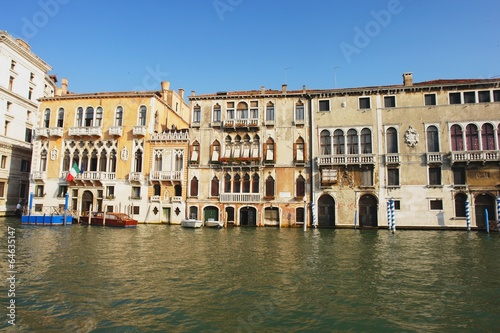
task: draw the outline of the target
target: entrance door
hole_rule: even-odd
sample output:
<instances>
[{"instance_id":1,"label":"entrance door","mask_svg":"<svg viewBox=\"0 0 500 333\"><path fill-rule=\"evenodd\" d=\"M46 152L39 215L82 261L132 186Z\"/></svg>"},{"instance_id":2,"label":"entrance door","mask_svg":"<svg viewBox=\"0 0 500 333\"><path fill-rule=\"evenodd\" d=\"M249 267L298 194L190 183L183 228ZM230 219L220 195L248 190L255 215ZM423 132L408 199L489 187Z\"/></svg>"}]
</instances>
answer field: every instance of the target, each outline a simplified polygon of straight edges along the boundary
<instances>
[{"instance_id":1,"label":"entrance door","mask_svg":"<svg viewBox=\"0 0 500 333\"><path fill-rule=\"evenodd\" d=\"M475 214L476 226L481 229L486 229L486 210L488 213L488 218L490 226L490 230L496 230L496 223L494 223L496 218L495 211L496 206L495 198L488 194L483 193L476 196L475 201Z\"/></svg>"},{"instance_id":2,"label":"entrance door","mask_svg":"<svg viewBox=\"0 0 500 333\"><path fill-rule=\"evenodd\" d=\"M213 207L206 207L204 210L204 222L205 222L210 219L214 219L212 220L217 221L219 220L218 214L219 216L217 208Z\"/></svg>"},{"instance_id":3,"label":"entrance door","mask_svg":"<svg viewBox=\"0 0 500 333\"><path fill-rule=\"evenodd\" d=\"M169 207L163 207L163 211L162 218L161 222L170 224L171 220L170 219L171 208Z\"/></svg>"},{"instance_id":4,"label":"entrance door","mask_svg":"<svg viewBox=\"0 0 500 333\"><path fill-rule=\"evenodd\" d=\"M331 227L335 226L335 201L330 195L324 195L319 198L318 203L318 227Z\"/></svg>"},{"instance_id":5,"label":"entrance door","mask_svg":"<svg viewBox=\"0 0 500 333\"><path fill-rule=\"evenodd\" d=\"M82 213L88 213L91 208L94 212L96 209L97 208L93 206L93 196L92 192L88 191L84 191L83 195L82 196L81 209Z\"/></svg>"},{"instance_id":6,"label":"entrance door","mask_svg":"<svg viewBox=\"0 0 500 333\"><path fill-rule=\"evenodd\" d=\"M359 201L359 222L361 227L378 227L377 214L378 216L377 207L377 199L373 195L367 194L361 197Z\"/></svg>"},{"instance_id":7,"label":"entrance door","mask_svg":"<svg viewBox=\"0 0 500 333\"><path fill-rule=\"evenodd\" d=\"M255 208L249 207L245 207L240 209L240 225L245 226L253 226L253 227L257 226L256 219L256 215Z\"/></svg>"}]
</instances>

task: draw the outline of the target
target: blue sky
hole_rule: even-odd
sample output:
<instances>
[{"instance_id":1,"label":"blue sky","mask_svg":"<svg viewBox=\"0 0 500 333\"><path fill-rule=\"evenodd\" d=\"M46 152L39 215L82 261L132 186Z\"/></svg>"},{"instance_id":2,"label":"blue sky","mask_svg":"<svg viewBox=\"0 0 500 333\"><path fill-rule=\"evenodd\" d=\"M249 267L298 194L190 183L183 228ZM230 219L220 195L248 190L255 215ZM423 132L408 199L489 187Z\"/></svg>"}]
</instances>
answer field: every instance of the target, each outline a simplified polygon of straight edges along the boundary
<instances>
[{"instance_id":1,"label":"blue sky","mask_svg":"<svg viewBox=\"0 0 500 333\"><path fill-rule=\"evenodd\" d=\"M252 90L262 87L279 89L286 82L289 89L301 89L303 84L312 89L320 89L400 84L402 72L413 72L414 82L443 78L487 78L500 76L500 0L452 1L408 0L337 1L323 0L176 0L108 1L102 0L1 0L0 29L27 41L34 52L53 67L52 73L69 79L69 89L75 93L110 91L157 90L163 80L170 81L172 89L184 88L187 94L194 90L199 94L221 91Z\"/></svg>"}]
</instances>

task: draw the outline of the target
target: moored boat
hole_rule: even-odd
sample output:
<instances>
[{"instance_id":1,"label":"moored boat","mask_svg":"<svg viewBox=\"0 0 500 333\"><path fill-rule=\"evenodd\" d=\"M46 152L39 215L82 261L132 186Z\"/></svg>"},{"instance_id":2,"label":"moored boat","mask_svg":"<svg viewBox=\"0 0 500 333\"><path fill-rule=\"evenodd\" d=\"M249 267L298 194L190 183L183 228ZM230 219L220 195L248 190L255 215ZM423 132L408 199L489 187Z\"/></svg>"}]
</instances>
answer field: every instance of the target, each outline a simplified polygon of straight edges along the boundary
<instances>
[{"instance_id":1,"label":"moored boat","mask_svg":"<svg viewBox=\"0 0 500 333\"><path fill-rule=\"evenodd\" d=\"M108 212L92 212L89 214L80 216L80 223L84 225L102 226L111 227L117 227L132 228L137 226L138 221L130 217L126 213Z\"/></svg>"},{"instance_id":2,"label":"moored boat","mask_svg":"<svg viewBox=\"0 0 500 333\"><path fill-rule=\"evenodd\" d=\"M181 226L187 228L199 228L203 226L203 221L194 219L185 219L181 221Z\"/></svg>"},{"instance_id":3,"label":"moored boat","mask_svg":"<svg viewBox=\"0 0 500 333\"><path fill-rule=\"evenodd\" d=\"M205 227L216 228L223 228L224 226L224 222L222 221L217 221L212 218L209 218L204 224Z\"/></svg>"}]
</instances>

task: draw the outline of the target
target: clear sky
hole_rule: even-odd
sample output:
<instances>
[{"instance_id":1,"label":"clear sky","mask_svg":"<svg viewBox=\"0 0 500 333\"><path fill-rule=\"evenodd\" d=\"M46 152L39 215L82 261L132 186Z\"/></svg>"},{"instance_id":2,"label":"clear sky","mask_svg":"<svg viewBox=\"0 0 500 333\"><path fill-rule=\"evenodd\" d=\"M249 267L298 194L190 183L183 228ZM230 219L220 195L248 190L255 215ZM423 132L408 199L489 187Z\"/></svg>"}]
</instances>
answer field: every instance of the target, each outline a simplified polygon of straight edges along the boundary
<instances>
[{"instance_id":1,"label":"clear sky","mask_svg":"<svg viewBox=\"0 0 500 333\"><path fill-rule=\"evenodd\" d=\"M303 85L311 89L341 88L397 84L402 83L402 72L413 72L414 82L438 79L500 77L500 0L457 1L453 0L285 0L27 0L2 0L0 7L0 29L27 41L34 52L49 64L59 79L68 77L70 90L77 93L109 91L159 90L161 81L170 81L172 89L184 88L188 95L193 89L198 94L242 90L259 90L261 86L279 90L284 82L289 89L301 89Z\"/></svg>"}]
</instances>

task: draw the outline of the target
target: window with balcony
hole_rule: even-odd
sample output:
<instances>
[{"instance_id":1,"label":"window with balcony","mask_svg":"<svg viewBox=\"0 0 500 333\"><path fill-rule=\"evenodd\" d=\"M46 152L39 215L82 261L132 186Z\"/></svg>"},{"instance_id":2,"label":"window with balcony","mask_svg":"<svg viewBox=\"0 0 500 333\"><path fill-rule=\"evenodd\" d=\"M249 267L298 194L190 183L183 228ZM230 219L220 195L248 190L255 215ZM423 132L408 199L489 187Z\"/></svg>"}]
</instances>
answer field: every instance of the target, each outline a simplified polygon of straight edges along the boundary
<instances>
[{"instance_id":1,"label":"window with balcony","mask_svg":"<svg viewBox=\"0 0 500 333\"><path fill-rule=\"evenodd\" d=\"M160 196L161 194L161 186L159 184L155 184L153 187L153 195L156 196Z\"/></svg>"},{"instance_id":2,"label":"window with balcony","mask_svg":"<svg viewBox=\"0 0 500 333\"><path fill-rule=\"evenodd\" d=\"M384 107L387 108L391 108L396 107L396 97L394 96L384 96Z\"/></svg>"},{"instance_id":3,"label":"window with balcony","mask_svg":"<svg viewBox=\"0 0 500 333\"><path fill-rule=\"evenodd\" d=\"M462 127L456 124L450 127L450 133L451 147L452 151L462 151L464 150L463 137Z\"/></svg>"},{"instance_id":4,"label":"window with balcony","mask_svg":"<svg viewBox=\"0 0 500 333\"><path fill-rule=\"evenodd\" d=\"M214 176L211 181L210 194L210 196L214 197L218 197L219 195L219 178L218 180L217 176Z\"/></svg>"},{"instance_id":5,"label":"window with balcony","mask_svg":"<svg viewBox=\"0 0 500 333\"><path fill-rule=\"evenodd\" d=\"M436 98L436 94L425 94L424 97L424 103L426 106L430 106L437 105Z\"/></svg>"},{"instance_id":6,"label":"window with balcony","mask_svg":"<svg viewBox=\"0 0 500 333\"><path fill-rule=\"evenodd\" d=\"M440 151L439 142L439 132L437 128L437 127L432 125L427 127L426 135L427 143L427 151L430 152L438 152Z\"/></svg>"},{"instance_id":7,"label":"window with balcony","mask_svg":"<svg viewBox=\"0 0 500 333\"><path fill-rule=\"evenodd\" d=\"M117 126L122 126L123 124L123 108L122 106L118 106L115 111L115 118L114 125Z\"/></svg>"},{"instance_id":8,"label":"window with balcony","mask_svg":"<svg viewBox=\"0 0 500 333\"><path fill-rule=\"evenodd\" d=\"M299 100L295 105L295 121L299 123L303 123L305 118L304 111L304 104Z\"/></svg>"},{"instance_id":9,"label":"window with balcony","mask_svg":"<svg viewBox=\"0 0 500 333\"><path fill-rule=\"evenodd\" d=\"M485 91L478 91L478 95L479 103L486 103L491 102L491 95L489 90Z\"/></svg>"},{"instance_id":10,"label":"window with balcony","mask_svg":"<svg viewBox=\"0 0 500 333\"><path fill-rule=\"evenodd\" d=\"M96 115L95 126L102 126L103 110L103 108L101 107L97 107L96 111Z\"/></svg>"},{"instance_id":11,"label":"window with balcony","mask_svg":"<svg viewBox=\"0 0 500 333\"><path fill-rule=\"evenodd\" d=\"M244 177L243 175L243 180L242 193L250 193L251 187L251 182L250 175L247 173L245 173Z\"/></svg>"},{"instance_id":12,"label":"window with balcony","mask_svg":"<svg viewBox=\"0 0 500 333\"><path fill-rule=\"evenodd\" d=\"M259 117L258 101L251 101L250 104L250 118L253 119L258 119Z\"/></svg>"},{"instance_id":13,"label":"window with balcony","mask_svg":"<svg viewBox=\"0 0 500 333\"><path fill-rule=\"evenodd\" d=\"M255 173L252 178L252 193L259 193L260 191L260 178L258 174L256 173Z\"/></svg>"},{"instance_id":14,"label":"window with balcony","mask_svg":"<svg viewBox=\"0 0 500 333\"><path fill-rule=\"evenodd\" d=\"M449 104L460 104L462 103L461 94L460 92L455 92L453 93L449 93Z\"/></svg>"},{"instance_id":15,"label":"window with balcony","mask_svg":"<svg viewBox=\"0 0 500 333\"><path fill-rule=\"evenodd\" d=\"M428 171L429 181L429 185L432 186L440 186L442 185L441 178L441 167L429 167Z\"/></svg>"},{"instance_id":16,"label":"window with balcony","mask_svg":"<svg viewBox=\"0 0 500 333\"><path fill-rule=\"evenodd\" d=\"M57 127L62 128L64 124L64 108L59 108L58 112L57 121Z\"/></svg>"},{"instance_id":17,"label":"window with balcony","mask_svg":"<svg viewBox=\"0 0 500 333\"><path fill-rule=\"evenodd\" d=\"M274 178L270 175L269 175L266 180L265 185L265 197L269 199L272 198L274 198L275 194L275 182Z\"/></svg>"},{"instance_id":18,"label":"window with balcony","mask_svg":"<svg viewBox=\"0 0 500 333\"><path fill-rule=\"evenodd\" d=\"M235 113L234 104L235 106L234 102L227 102L226 107L226 118L229 120L231 120L235 118Z\"/></svg>"},{"instance_id":19,"label":"window with balcony","mask_svg":"<svg viewBox=\"0 0 500 333\"><path fill-rule=\"evenodd\" d=\"M372 152L372 145L371 130L367 128L363 128L361 132L360 138L361 144L361 153L364 154L371 154Z\"/></svg>"},{"instance_id":20,"label":"window with balcony","mask_svg":"<svg viewBox=\"0 0 500 333\"><path fill-rule=\"evenodd\" d=\"M320 155L331 155L331 139L330 132L327 130L323 130L320 134Z\"/></svg>"},{"instance_id":21,"label":"window with balcony","mask_svg":"<svg viewBox=\"0 0 500 333\"><path fill-rule=\"evenodd\" d=\"M76 126L78 127L82 127L83 125L83 109L82 107L78 107L77 109L76 116Z\"/></svg>"},{"instance_id":22,"label":"window with balcony","mask_svg":"<svg viewBox=\"0 0 500 333\"><path fill-rule=\"evenodd\" d=\"M139 109L139 120L138 125L141 126L146 126L147 108L146 106L142 105L141 105Z\"/></svg>"},{"instance_id":23,"label":"window with balcony","mask_svg":"<svg viewBox=\"0 0 500 333\"><path fill-rule=\"evenodd\" d=\"M275 119L275 112L274 105L272 102L268 102L266 106L266 121L271 122L273 122Z\"/></svg>"},{"instance_id":24,"label":"window with balcony","mask_svg":"<svg viewBox=\"0 0 500 333\"><path fill-rule=\"evenodd\" d=\"M464 193L457 193L455 196L454 200L455 212L455 217L465 218L466 216L466 207L467 195Z\"/></svg>"},{"instance_id":25,"label":"window with balcony","mask_svg":"<svg viewBox=\"0 0 500 333\"><path fill-rule=\"evenodd\" d=\"M199 182L196 176L192 178L190 184L190 195L193 197L197 197L198 195L198 188Z\"/></svg>"},{"instance_id":26,"label":"window with balcony","mask_svg":"<svg viewBox=\"0 0 500 333\"><path fill-rule=\"evenodd\" d=\"M89 107L86 108L85 115L85 120L84 124L85 127L89 127L93 126L94 112L94 108L89 106Z\"/></svg>"},{"instance_id":27,"label":"window with balcony","mask_svg":"<svg viewBox=\"0 0 500 333\"><path fill-rule=\"evenodd\" d=\"M294 159L295 163L305 163L305 144L303 138L299 137L294 144Z\"/></svg>"},{"instance_id":28,"label":"window with balcony","mask_svg":"<svg viewBox=\"0 0 500 333\"><path fill-rule=\"evenodd\" d=\"M220 122L221 120L221 107L218 103L213 106L212 119L213 122Z\"/></svg>"},{"instance_id":29,"label":"window with balcony","mask_svg":"<svg viewBox=\"0 0 500 333\"><path fill-rule=\"evenodd\" d=\"M360 97L359 100L359 109L369 109L371 108L370 97Z\"/></svg>"},{"instance_id":30,"label":"window with balcony","mask_svg":"<svg viewBox=\"0 0 500 333\"><path fill-rule=\"evenodd\" d=\"M340 155L345 154L345 140L344 133L342 130L338 129L334 131L333 138L333 148L334 154Z\"/></svg>"},{"instance_id":31,"label":"window with balcony","mask_svg":"<svg viewBox=\"0 0 500 333\"><path fill-rule=\"evenodd\" d=\"M47 172L47 157L48 155L47 150L43 149L40 155L40 160L39 171L45 172L46 170Z\"/></svg>"},{"instance_id":32,"label":"window with balcony","mask_svg":"<svg viewBox=\"0 0 500 333\"><path fill-rule=\"evenodd\" d=\"M248 119L248 104L245 102L239 102L237 106L236 114L236 118L239 119Z\"/></svg>"},{"instance_id":33,"label":"window with balcony","mask_svg":"<svg viewBox=\"0 0 500 333\"><path fill-rule=\"evenodd\" d=\"M214 163L218 163L219 162L220 154L220 149L221 147L219 141L218 142L217 140L213 142L210 147L210 162Z\"/></svg>"},{"instance_id":34,"label":"window with balcony","mask_svg":"<svg viewBox=\"0 0 500 333\"><path fill-rule=\"evenodd\" d=\"M482 125L481 130L482 150L495 150L494 130L493 125L489 124L490 123L486 123Z\"/></svg>"},{"instance_id":35,"label":"window with balcony","mask_svg":"<svg viewBox=\"0 0 500 333\"><path fill-rule=\"evenodd\" d=\"M51 110L48 108L46 108L44 112L43 119L43 127L45 128L49 128L50 124L50 122Z\"/></svg>"},{"instance_id":36,"label":"window with balcony","mask_svg":"<svg viewBox=\"0 0 500 333\"><path fill-rule=\"evenodd\" d=\"M181 197L182 195L182 186L180 185L175 185L174 188L174 196Z\"/></svg>"},{"instance_id":37,"label":"window with balcony","mask_svg":"<svg viewBox=\"0 0 500 333\"><path fill-rule=\"evenodd\" d=\"M193 118L192 122L196 123L200 123L201 119L201 107L199 105L195 105L193 109Z\"/></svg>"},{"instance_id":38,"label":"window with balcony","mask_svg":"<svg viewBox=\"0 0 500 333\"><path fill-rule=\"evenodd\" d=\"M295 187L296 192L296 196L297 198L301 198L305 196L305 191L306 185L305 178L301 175L299 175L296 180L296 189Z\"/></svg>"},{"instance_id":39,"label":"window with balcony","mask_svg":"<svg viewBox=\"0 0 500 333\"><path fill-rule=\"evenodd\" d=\"M388 168L387 171L387 185L390 187L396 187L400 185L400 181L399 168Z\"/></svg>"},{"instance_id":40,"label":"window with balcony","mask_svg":"<svg viewBox=\"0 0 500 333\"><path fill-rule=\"evenodd\" d=\"M232 181L232 179L230 174L226 173L224 177L224 193L231 193L232 185L231 187Z\"/></svg>"},{"instance_id":41,"label":"window with balcony","mask_svg":"<svg viewBox=\"0 0 500 333\"><path fill-rule=\"evenodd\" d=\"M479 138L477 126L473 124L470 124L466 126L466 150L479 150Z\"/></svg>"},{"instance_id":42,"label":"window with balcony","mask_svg":"<svg viewBox=\"0 0 500 333\"><path fill-rule=\"evenodd\" d=\"M349 129L347 133L347 144L348 154L359 154L358 135L356 130L354 129Z\"/></svg>"},{"instance_id":43,"label":"window with balcony","mask_svg":"<svg viewBox=\"0 0 500 333\"><path fill-rule=\"evenodd\" d=\"M241 191L241 176L238 174L236 174L233 179L233 193L240 193Z\"/></svg>"},{"instance_id":44,"label":"window with balcony","mask_svg":"<svg viewBox=\"0 0 500 333\"><path fill-rule=\"evenodd\" d=\"M386 131L387 149L387 153L398 153L398 137L397 130L393 127L389 127Z\"/></svg>"}]
</instances>

